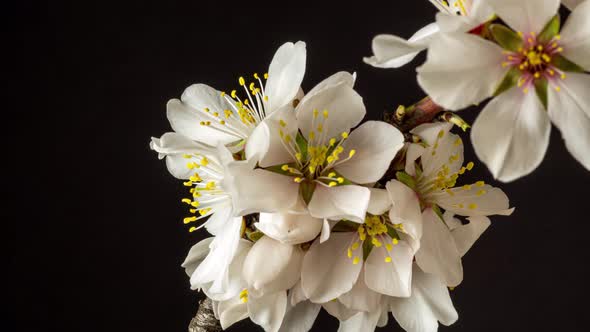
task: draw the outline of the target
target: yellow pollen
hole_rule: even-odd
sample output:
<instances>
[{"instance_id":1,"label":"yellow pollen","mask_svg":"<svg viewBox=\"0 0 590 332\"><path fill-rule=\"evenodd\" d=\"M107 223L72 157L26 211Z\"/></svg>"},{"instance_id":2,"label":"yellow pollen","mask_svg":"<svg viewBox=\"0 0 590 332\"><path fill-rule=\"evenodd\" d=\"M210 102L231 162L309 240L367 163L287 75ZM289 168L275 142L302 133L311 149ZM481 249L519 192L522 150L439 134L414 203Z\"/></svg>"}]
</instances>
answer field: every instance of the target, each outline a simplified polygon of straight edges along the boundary
<instances>
[{"instance_id":1,"label":"yellow pollen","mask_svg":"<svg viewBox=\"0 0 590 332\"><path fill-rule=\"evenodd\" d=\"M256 73L254 73L253 76L255 79L259 79L259 75Z\"/></svg>"},{"instance_id":2,"label":"yellow pollen","mask_svg":"<svg viewBox=\"0 0 590 332\"><path fill-rule=\"evenodd\" d=\"M540 72L535 72L534 75L535 78L540 78L541 75Z\"/></svg>"},{"instance_id":3,"label":"yellow pollen","mask_svg":"<svg viewBox=\"0 0 590 332\"><path fill-rule=\"evenodd\" d=\"M226 94L223 90L221 93L221 97L225 97Z\"/></svg>"},{"instance_id":4,"label":"yellow pollen","mask_svg":"<svg viewBox=\"0 0 590 332\"><path fill-rule=\"evenodd\" d=\"M561 88L559 86L555 86L555 91L559 92L560 90L561 92Z\"/></svg>"},{"instance_id":5,"label":"yellow pollen","mask_svg":"<svg viewBox=\"0 0 590 332\"><path fill-rule=\"evenodd\" d=\"M319 113L320 112L316 109L314 109L313 112L313 117L316 118L317 118L317 117Z\"/></svg>"},{"instance_id":6,"label":"yellow pollen","mask_svg":"<svg viewBox=\"0 0 590 332\"><path fill-rule=\"evenodd\" d=\"M245 84L245 79L243 77L239 77L239 82L240 86L244 86Z\"/></svg>"},{"instance_id":7,"label":"yellow pollen","mask_svg":"<svg viewBox=\"0 0 590 332\"><path fill-rule=\"evenodd\" d=\"M338 177L337 180L338 183L342 184L344 182L344 178L342 177Z\"/></svg>"},{"instance_id":8,"label":"yellow pollen","mask_svg":"<svg viewBox=\"0 0 590 332\"><path fill-rule=\"evenodd\" d=\"M231 97L235 99L237 97L236 92L237 94L236 90L232 90L231 93Z\"/></svg>"},{"instance_id":9,"label":"yellow pollen","mask_svg":"<svg viewBox=\"0 0 590 332\"><path fill-rule=\"evenodd\" d=\"M455 146L458 146L462 144L462 140L459 138L457 138L454 143Z\"/></svg>"},{"instance_id":10,"label":"yellow pollen","mask_svg":"<svg viewBox=\"0 0 590 332\"><path fill-rule=\"evenodd\" d=\"M190 234L191 233L195 231L199 229L196 227L191 227L189 230Z\"/></svg>"},{"instance_id":11,"label":"yellow pollen","mask_svg":"<svg viewBox=\"0 0 590 332\"><path fill-rule=\"evenodd\" d=\"M543 55L541 56L544 61L548 63L551 61L551 57L548 55L544 53L545 54L541 54Z\"/></svg>"},{"instance_id":12,"label":"yellow pollen","mask_svg":"<svg viewBox=\"0 0 590 332\"><path fill-rule=\"evenodd\" d=\"M192 200L188 198L184 198L180 201L187 204L191 204Z\"/></svg>"},{"instance_id":13,"label":"yellow pollen","mask_svg":"<svg viewBox=\"0 0 590 332\"><path fill-rule=\"evenodd\" d=\"M289 165L285 164L286 165L282 165L281 169L284 171L288 171L289 169Z\"/></svg>"},{"instance_id":14,"label":"yellow pollen","mask_svg":"<svg viewBox=\"0 0 590 332\"><path fill-rule=\"evenodd\" d=\"M347 139L349 135L347 132L342 132L341 135L343 139Z\"/></svg>"},{"instance_id":15,"label":"yellow pollen","mask_svg":"<svg viewBox=\"0 0 590 332\"><path fill-rule=\"evenodd\" d=\"M348 248L347 253L348 258L352 258L353 254L352 249L350 248Z\"/></svg>"},{"instance_id":16,"label":"yellow pollen","mask_svg":"<svg viewBox=\"0 0 590 332\"><path fill-rule=\"evenodd\" d=\"M251 82L249 86L249 90L252 91L254 91L255 87L255 83L253 82Z\"/></svg>"},{"instance_id":17,"label":"yellow pollen","mask_svg":"<svg viewBox=\"0 0 590 332\"><path fill-rule=\"evenodd\" d=\"M468 205L468 208L471 209L475 209L477 208L477 204L473 203L472 203Z\"/></svg>"},{"instance_id":18,"label":"yellow pollen","mask_svg":"<svg viewBox=\"0 0 590 332\"><path fill-rule=\"evenodd\" d=\"M336 142L336 139L335 138L331 138L329 142L330 147L331 146L334 146Z\"/></svg>"},{"instance_id":19,"label":"yellow pollen","mask_svg":"<svg viewBox=\"0 0 590 332\"><path fill-rule=\"evenodd\" d=\"M471 171L474 166L474 163L473 162L469 162L466 166L467 170L470 170Z\"/></svg>"},{"instance_id":20,"label":"yellow pollen","mask_svg":"<svg viewBox=\"0 0 590 332\"><path fill-rule=\"evenodd\" d=\"M337 186L337 182L332 181L332 182L329 183L329 187L332 187Z\"/></svg>"},{"instance_id":21,"label":"yellow pollen","mask_svg":"<svg viewBox=\"0 0 590 332\"><path fill-rule=\"evenodd\" d=\"M188 224L189 223L197 220L197 217L193 216L189 217L187 217L183 219L183 223L186 224Z\"/></svg>"},{"instance_id":22,"label":"yellow pollen","mask_svg":"<svg viewBox=\"0 0 590 332\"><path fill-rule=\"evenodd\" d=\"M463 189L466 190L471 190L472 186L471 188L471 185L467 184L463 186Z\"/></svg>"},{"instance_id":23,"label":"yellow pollen","mask_svg":"<svg viewBox=\"0 0 590 332\"><path fill-rule=\"evenodd\" d=\"M474 184L479 187L483 187L485 184L485 182L483 181L478 181Z\"/></svg>"},{"instance_id":24,"label":"yellow pollen","mask_svg":"<svg viewBox=\"0 0 590 332\"><path fill-rule=\"evenodd\" d=\"M328 110L324 110L323 113L324 120L325 119L327 119L329 114Z\"/></svg>"},{"instance_id":25,"label":"yellow pollen","mask_svg":"<svg viewBox=\"0 0 590 332\"><path fill-rule=\"evenodd\" d=\"M351 158L355 155L356 151L357 150L354 149L350 150L349 154L349 158Z\"/></svg>"},{"instance_id":26,"label":"yellow pollen","mask_svg":"<svg viewBox=\"0 0 590 332\"><path fill-rule=\"evenodd\" d=\"M215 189L216 185L214 181L211 181L207 183L205 188L208 190L210 190Z\"/></svg>"},{"instance_id":27,"label":"yellow pollen","mask_svg":"<svg viewBox=\"0 0 590 332\"><path fill-rule=\"evenodd\" d=\"M483 190L479 190L477 193L477 196L481 196L487 193L487 191L482 189Z\"/></svg>"},{"instance_id":28,"label":"yellow pollen","mask_svg":"<svg viewBox=\"0 0 590 332\"><path fill-rule=\"evenodd\" d=\"M268 99L268 96L265 95L263 99L265 100L263 101L268 101L269 97Z\"/></svg>"},{"instance_id":29,"label":"yellow pollen","mask_svg":"<svg viewBox=\"0 0 590 332\"><path fill-rule=\"evenodd\" d=\"M385 246L387 251L391 251L393 247L392 244L387 243Z\"/></svg>"},{"instance_id":30,"label":"yellow pollen","mask_svg":"<svg viewBox=\"0 0 590 332\"><path fill-rule=\"evenodd\" d=\"M332 178L336 176L336 173L334 172L330 172L328 175L328 177Z\"/></svg>"},{"instance_id":31,"label":"yellow pollen","mask_svg":"<svg viewBox=\"0 0 590 332\"><path fill-rule=\"evenodd\" d=\"M561 79L565 79L566 78L566 74L564 73L562 73L560 77Z\"/></svg>"},{"instance_id":32,"label":"yellow pollen","mask_svg":"<svg viewBox=\"0 0 590 332\"><path fill-rule=\"evenodd\" d=\"M210 212L211 210L211 208L205 208L207 209L202 209L198 211L201 216L203 216Z\"/></svg>"},{"instance_id":33,"label":"yellow pollen","mask_svg":"<svg viewBox=\"0 0 590 332\"><path fill-rule=\"evenodd\" d=\"M388 256L387 257L386 256L384 260L386 263L390 263L392 260L392 258Z\"/></svg>"},{"instance_id":34,"label":"yellow pollen","mask_svg":"<svg viewBox=\"0 0 590 332\"><path fill-rule=\"evenodd\" d=\"M392 241L393 245L397 245L399 242L400 241L396 238L393 238Z\"/></svg>"},{"instance_id":35,"label":"yellow pollen","mask_svg":"<svg viewBox=\"0 0 590 332\"><path fill-rule=\"evenodd\" d=\"M192 175L189 179L191 180L189 181L196 182L201 182L202 180L198 174L196 174Z\"/></svg>"},{"instance_id":36,"label":"yellow pollen","mask_svg":"<svg viewBox=\"0 0 590 332\"><path fill-rule=\"evenodd\" d=\"M194 214L195 213L197 212L197 209L189 209L189 212Z\"/></svg>"},{"instance_id":37,"label":"yellow pollen","mask_svg":"<svg viewBox=\"0 0 590 332\"><path fill-rule=\"evenodd\" d=\"M193 183L192 181L186 181L188 182L183 182L183 185L189 187L190 187L194 184ZM191 190L193 190L192 187Z\"/></svg>"},{"instance_id":38,"label":"yellow pollen","mask_svg":"<svg viewBox=\"0 0 590 332\"><path fill-rule=\"evenodd\" d=\"M295 154L296 159L299 161L303 160L302 159L302 154L298 152L298 153Z\"/></svg>"},{"instance_id":39,"label":"yellow pollen","mask_svg":"<svg viewBox=\"0 0 590 332\"><path fill-rule=\"evenodd\" d=\"M269 76L268 73L265 73L264 76L265 79L268 79Z\"/></svg>"},{"instance_id":40,"label":"yellow pollen","mask_svg":"<svg viewBox=\"0 0 590 332\"><path fill-rule=\"evenodd\" d=\"M294 180L294 182L299 183L300 183L304 180L300 177L295 177Z\"/></svg>"},{"instance_id":41,"label":"yellow pollen","mask_svg":"<svg viewBox=\"0 0 590 332\"><path fill-rule=\"evenodd\" d=\"M452 190L448 189L444 190L447 191L445 192L451 196L454 196L455 194Z\"/></svg>"},{"instance_id":42,"label":"yellow pollen","mask_svg":"<svg viewBox=\"0 0 590 332\"><path fill-rule=\"evenodd\" d=\"M356 265L360 262L360 258L357 256L355 256L353 260L353 264Z\"/></svg>"},{"instance_id":43,"label":"yellow pollen","mask_svg":"<svg viewBox=\"0 0 590 332\"><path fill-rule=\"evenodd\" d=\"M189 204L193 207L198 207L200 204L200 202L198 201L194 201Z\"/></svg>"},{"instance_id":44,"label":"yellow pollen","mask_svg":"<svg viewBox=\"0 0 590 332\"><path fill-rule=\"evenodd\" d=\"M360 245L359 242L354 242L352 245L352 250L354 250L358 249Z\"/></svg>"},{"instance_id":45,"label":"yellow pollen","mask_svg":"<svg viewBox=\"0 0 590 332\"><path fill-rule=\"evenodd\" d=\"M442 130L440 130L437 136L439 137L437 138L442 138L444 135L444 131Z\"/></svg>"}]
</instances>

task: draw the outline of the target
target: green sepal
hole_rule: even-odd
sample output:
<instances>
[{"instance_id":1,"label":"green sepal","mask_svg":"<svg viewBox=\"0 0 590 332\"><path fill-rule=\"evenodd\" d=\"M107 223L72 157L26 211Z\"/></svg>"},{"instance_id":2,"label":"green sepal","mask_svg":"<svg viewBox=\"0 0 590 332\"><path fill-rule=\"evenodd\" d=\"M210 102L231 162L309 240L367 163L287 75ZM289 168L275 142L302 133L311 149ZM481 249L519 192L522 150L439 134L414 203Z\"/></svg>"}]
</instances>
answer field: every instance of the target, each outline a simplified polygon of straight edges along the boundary
<instances>
[{"instance_id":1,"label":"green sepal","mask_svg":"<svg viewBox=\"0 0 590 332\"><path fill-rule=\"evenodd\" d=\"M410 188L414 190L416 189L416 183L414 178L408 174L402 171L398 171L397 173L396 171L396 176L397 180L403 183Z\"/></svg>"},{"instance_id":2,"label":"green sepal","mask_svg":"<svg viewBox=\"0 0 590 332\"><path fill-rule=\"evenodd\" d=\"M364 242L363 240L363 247L362 245L363 251L363 259L366 260L374 246L373 245L371 241L370 239L369 241L369 236L367 236L367 240L366 238Z\"/></svg>"},{"instance_id":3,"label":"green sepal","mask_svg":"<svg viewBox=\"0 0 590 332\"><path fill-rule=\"evenodd\" d=\"M400 240L400 238L397 232L393 227L388 224L387 225L387 232L389 236L393 239L395 238L396 239Z\"/></svg>"},{"instance_id":4,"label":"green sepal","mask_svg":"<svg viewBox=\"0 0 590 332\"><path fill-rule=\"evenodd\" d=\"M538 42L544 44L548 42L555 36L559 33L560 27L560 18L559 14L557 14L549 21L538 36L537 38Z\"/></svg>"},{"instance_id":5,"label":"green sepal","mask_svg":"<svg viewBox=\"0 0 590 332\"><path fill-rule=\"evenodd\" d=\"M557 54L558 55L553 55L551 60L551 64L557 68L563 71L570 72L578 72L582 73L585 72L584 68L583 68L564 57L564 56Z\"/></svg>"},{"instance_id":6,"label":"green sepal","mask_svg":"<svg viewBox=\"0 0 590 332\"><path fill-rule=\"evenodd\" d=\"M522 49L524 42L522 38L515 32L507 27L503 25L497 24L490 24L489 30L494 38L502 48L515 52L519 52L520 49Z\"/></svg>"},{"instance_id":7,"label":"green sepal","mask_svg":"<svg viewBox=\"0 0 590 332\"><path fill-rule=\"evenodd\" d=\"M548 87L548 81L544 78L540 78L542 79L538 79L534 80L534 83L535 91L538 97L546 110L548 109L548 91L547 93Z\"/></svg>"},{"instance_id":8,"label":"green sepal","mask_svg":"<svg viewBox=\"0 0 590 332\"><path fill-rule=\"evenodd\" d=\"M352 221L346 220L341 220L332 228L331 232L356 232L361 224Z\"/></svg>"},{"instance_id":9,"label":"green sepal","mask_svg":"<svg viewBox=\"0 0 590 332\"><path fill-rule=\"evenodd\" d=\"M304 181L300 183L299 188L299 192L302 198L307 205L311 200L316 186L316 182L314 181Z\"/></svg>"},{"instance_id":10,"label":"green sepal","mask_svg":"<svg viewBox=\"0 0 590 332\"><path fill-rule=\"evenodd\" d=\"M304 136L303 136L301 132L298 131L297 135L296 136L296 143L298 147L302 154L302 160L307 160L307 153L308 143Z\"/></svg>"},{"instance_id":11,"label":"green sepal","mask_svg":"<svg viewBox=\"0 0 590 332\"><path fill-rule=\"evenodd\" d=\"M251 232L246 231L246 235L248 239L254 242L258 241L258 240L265 234L260 231L256 230Z\"/></svg>"},{"instance_id":12,"label":"green sepal","mask_svg":"<svg viewBox=\"0 0 590 332\"><path fill-rule=\"evenodd\" d=\"M521 71L517 68L516 67L512 67L506 74L501 82L496 89L493 95L493 96L497 96L503 92L504 92L517 85L519 79L521 75Z\"/></svg>"}]
</instances>

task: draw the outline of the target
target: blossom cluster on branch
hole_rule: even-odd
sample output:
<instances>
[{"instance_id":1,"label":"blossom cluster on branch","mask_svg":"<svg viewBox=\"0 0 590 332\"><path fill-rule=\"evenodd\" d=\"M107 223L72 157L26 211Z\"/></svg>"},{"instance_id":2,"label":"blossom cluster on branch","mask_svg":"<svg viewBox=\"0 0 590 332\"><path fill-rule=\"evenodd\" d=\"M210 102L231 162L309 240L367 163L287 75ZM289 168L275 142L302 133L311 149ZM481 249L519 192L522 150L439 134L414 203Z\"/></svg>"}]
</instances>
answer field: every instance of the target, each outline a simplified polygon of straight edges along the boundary
<instances>
[{"instance_id":1,"label":"blossom cluster on branch","mask_svg":"<svg viewBox=\"0 0 590 332\"><path fill-rule=\"evenodd\" d=\"M463 281L462 257L490 224L489 215L510 215L513 209L503 191L482 181L467 183L461 177L472 170L474 163L464 161L462 138L451 131L457 123L464 131L469 126L452 113L416 117L420 105L399 108L390 121L362 121L366 112L362 97L353 89L357 74L339 71L306 92L301 88L306 66L306 44L286 42L277 50L266 73L238 78L239 89L224 93L204 84L194 84L167 105L167 116L174 131L152 139L151 146L165 162L171 174L182 180L190 195L182 200L190 214L183 220L192 232L204 227L212 236L194 244L183 264L193 289L202 290L213 302L214 313L224 329L247 317L267 331L309 331L322 308L340 321L339 331L370 331L387 324L390 314L404 330L415 332L437 331L438 324L451 325L458 317L448 291ZM373 42L374 55L364 61L377 67L394 68L410 62L418 52L428 49L427 62L418 68L418 82L430 98L428 104L454 111L493 97L474 124L470 135L477 154L498 180L511 181L532 172L541 161L547 147L551 120L561 131L570 153L590 170L590 61L590 0L577 5L561 31L557 0L518 0L433 1L441 11L434 22L407 40L391 35L378 35Z\"/></svg>"}]
</instances>

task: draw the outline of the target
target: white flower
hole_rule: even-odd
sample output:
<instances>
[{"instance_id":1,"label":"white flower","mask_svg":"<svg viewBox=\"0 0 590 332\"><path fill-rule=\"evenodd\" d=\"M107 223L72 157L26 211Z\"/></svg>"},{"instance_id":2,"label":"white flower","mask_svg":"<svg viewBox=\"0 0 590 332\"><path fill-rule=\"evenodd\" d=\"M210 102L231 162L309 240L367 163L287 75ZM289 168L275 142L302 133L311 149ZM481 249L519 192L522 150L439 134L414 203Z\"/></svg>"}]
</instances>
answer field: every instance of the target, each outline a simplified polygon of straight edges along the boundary
<instances>
[{"instance_id":1,"label":"white flower","mask_svg":"<svg viewBox=\"0 0 590 332\"><path fill-rule=\"evenodd\" d=\"M316 240L306 254L303 261L301 286L305 297L316 303L324 303L337 298L348 310L369 312L376 311L382 295L405 297L410 296L411 266L415 251L414 242L420 238L413 239L411 234L389 220L389 210L392 206L392 193L388 190L371 188L371 201L365 221L362 225L345 221L335 225L341 229L332 233L327 241ZM341 312L337 304L330 303L327 310ZM420 207L416 204L414 214L420 216ZM339 320L346 320L349 315L339 315Z\"/></svg>"},{"instance_id":2,"label":"white flower","mask_svg":"<svg viewBox=\"0 0 590 332\"><path fill-rule=\"evenodd\" d=\"M298 214L292 213L260 213L259 222L255 223L254 226L268 236L283 243L290 244L298 244L308 242L314 240L320 232L325 231L324 224L329 221L313 217L307 213Z\"/></svg>"},{"instance_id":3,"label":"white flower","mask_svg":"<svg viewBox=\"0 0 590 332\"><path fill-rule=\"evenodd\" d=\"M368 121L349 134L350 129L358 124L366 112L361 98L353 89L354 76L341 72L329 77L304 96L293 112L289 110L277 112L255 130L245 150L247 160L258 159L260 168L243 173L234 173L235 177L240 179L235 186L241 201L235 203L239 212L252 211L275 212L269 206L279 205L274 203L278 199L284 208L300 207L303 199L311 216L322 219L346 219L363 222L369 200L370 190L357 184L375 183L386 172L392 159L403 144L403 136L396 128L384 122Z\"/></svg>"},{"instance_id":4,"label":"white flower","mask_svg":"<svg viewBox=\"0 0 590 332\"><path fill-rule=\"evenodd\" d=\"M213 146L220 144L230 144L236 149L240 149L257 126L275 111L284 107L290 107L298 92L305 72L306 52L304 42L300 41L294 44L289 42L282 45L275 54L269 67L268 74L264 74L266 85L258 74L254 74L254 82L249 83L244 77L239 77L239 83L244 89L244 99L240 98L236 90L228 94L216 90L204 84L196 84L189 87L185 90L180 100L174 99L169 101L167 107L167 114L171 125L175 132L179 133L193 140Z\"/></svg>"},{"instance_id":5,"label":"white flower","mask_svg":"<svg viewBox=\"0 0 590 332\"><path fill-rule=\"evenodd\" d=\"M191 226L189 231L193 232L204 226L209 232L217 237L209 243L210 252L199 267L191 275L191 284L193 289L204 288L211 298L217 298L227 292L229 286L228 278L230 263L238 251L238 246L242 224L242 217L237 217L233 209L231 192L232 180L226 173L226 165L233 160L232 154L222 144L217 148L212 148L176 133L166 133L160 139L152 138L151 148L159 153L160 158L166 158L166 163L170 172L177 178L188 180L183 184L190 188L191 197L182 199L189 207L190 216L184 218L184 223L192 225L206 218L208 220L199 226Z\"/></svg>"},{"instance_id":6,"label":"white flower","mask_svg":"<svg viewBox=\"0 0 590 332\"><path fill-rule=\"evenodd\" d=\"M476 153L500 181L511 181L530 173L540 164L547 149L552 122L559 128L569 151L585 168L590 170L590 93L590 75L582 72L590 70L590 1L583 2L576 7L558 36L559 21L554 19L560 4L558 0L531 1L487 0L494 12L516 32L495 24L490 29L504 49L498 45L473 34L459 33L442 34L430 44L427 61L418 71L418 80L422 88L441 106L454 110L476 104L493 95L497 95L483 110L474 123L471 135Z\"/></svg>"},{"instance_id":7,"label":"white flower","mask_svg":"<svg viewBox=\"0 0 590 332\"><path fill-rule=\"evenodd\" d=\"M419 30L411 37L407 40L394 35L383 34L375 36L372 42L372 48L374 55L363 59L366 63L379 68L398 68L412 61L419 52L425 50L432 41L437 38L440 31L446 32L451 31L468 31L477 27L490 18L491 12L488 6L482 0L460 0L448 1L430 0L441 12L437 16L437 22L429 24Z\"/></svg>"},{"instance_id":8,"label":"white flower","mask_svg":"<svg viewBox=\"0 0 590 332\"><path fill-rule=\"evenodd\" d=\"M410 176L401 178L405 184L395 180L388 182L388 189L395 201L390 214L391 221L402 226L406 232L420 237L419 249L416 253L416 262L423 271L435 274L451 287L457 286L462 280L463 276L461 258L489 225L488 215L509 215L514 210L509 208L508 198L500 189L489 186L482 181L456 187L456 183L459 176L472 169L473 162L463 166L463 146L460 137L449 132L452 125L445 123L419 125L411 132L421 137L428 146L425 148L418 144L412 144L408 147L407 154L406 173ZM469 223L464 225L453 218L454 214L468 217ZM416 205L424 207L421 217L416 215L415 208L408 208ZM446 210L444 222L439 208ZM420 163L415 162L420 157Z\"/></svg>"},{"instance_id":9,"label":"white flower","mask_svg":"<svg viewBox=\"0 0 590 332\"><path fill-rule=\"evenodd\" d=\"M303 256L302 250L297 246L286 245L265 236L253 244L246 240L240 240L239 254L232 260L230 267L229 282L231 286L222 296L211 296L207 287L202 287L206 294L216 301L217 314L223 329L227 328L236 322L248 317L254 322L270 332L282 331L302 331L297 329L303 321L310 328L319 311L319 305L312 304L307 301L292 303L293 292L287 298L287 290L293 287L299 281L301 261ZM187 269L188 274L194 274L202 263L204 249L212 239L206 239L192 248L183 266Z\"/></svg>"}]
</instances>

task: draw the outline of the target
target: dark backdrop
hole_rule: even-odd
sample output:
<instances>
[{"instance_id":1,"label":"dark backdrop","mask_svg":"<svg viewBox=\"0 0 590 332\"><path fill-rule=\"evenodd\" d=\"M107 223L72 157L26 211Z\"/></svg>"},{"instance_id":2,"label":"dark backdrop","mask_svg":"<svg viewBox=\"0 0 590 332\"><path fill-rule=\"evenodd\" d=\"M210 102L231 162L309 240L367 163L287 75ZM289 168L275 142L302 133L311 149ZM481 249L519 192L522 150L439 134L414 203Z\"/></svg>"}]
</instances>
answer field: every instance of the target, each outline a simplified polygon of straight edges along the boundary
<instances>
[{"instance_id":1,"label":"dark backdrop","mask_svg":"<svg viewBox=\"0 0 590 332\"><path fill-rule=\"evenodd\" d=\"M18 73L10 83L8 101L16 103L3 111L15 119L5 120L4 164L11 168L5 179L16 185L5 202L7 208L18 206L17 213L3 218L10 231L8 269L13 282L4 286L9 292L8 330L21 331L185 331L200 295L189 290L188 279L180 267L189 247L205 234L189 234L181 221L186 209L180 202L186 189L167 173L165 166L148 147L149 138L169 131L164 104L192 83L202 82L227 91L237 86L237 76L265 71L276 48L286 41L306 40L308 52L307 72L302 86L307 89L337 70L358 71L357 90L364 96L369 119L380 119L382 112L423 97L415 79L415 66L424 61L424 55L402 70L378 70L361 63L362 56L370 55L370 40L375 34L388 32L407 37L434 18L435 10L426 0L370 2L276 2L243 1L238 4L220 1L54 1L42 3L23 0L8 6L3 15L16 20L8 27L15 46L4 51L18 58L9 65ZM441 331L580 331L587 325L588 207L590 176L565 150L560 134L554 128L547 157L535 173L513 183L501 185L517 208L512 217L493 217L493 224L464 259L465 280L451 295L461 318L456 324ZM322 312L313 331L336 331L337 321ZM492 182L490 173L478 162L472 177ZM233 331L248 331L257 329L249 322L242 322ZM468 143L465 160L477 161ZM477 109L460 113L471 122ZM391 318L388 330L399 330Z\"/></svg>"}]
</instances>

